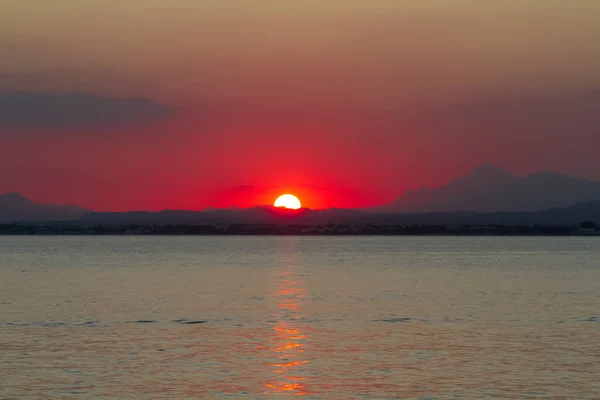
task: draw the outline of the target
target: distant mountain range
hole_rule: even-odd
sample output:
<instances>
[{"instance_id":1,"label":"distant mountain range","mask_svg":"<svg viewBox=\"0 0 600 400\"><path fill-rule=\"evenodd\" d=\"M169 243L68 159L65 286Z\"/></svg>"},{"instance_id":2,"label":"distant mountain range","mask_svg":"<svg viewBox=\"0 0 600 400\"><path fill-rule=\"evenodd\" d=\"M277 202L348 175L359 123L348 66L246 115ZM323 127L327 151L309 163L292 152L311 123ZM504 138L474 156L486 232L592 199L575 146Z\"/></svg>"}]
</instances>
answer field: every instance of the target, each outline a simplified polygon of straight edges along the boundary
<instances>
[{"instance_id":1,"label":"distant mountain range","mask_svg":"<svg viewBox=\"0 0 600 400\"><path fill-rule=\"evenodd\" d=\"M80 222L99 224L231 224L279 224L283 223L290 224L318 224L359 222L371 216L356 210L331 208L326 210L312 210L308 209L292 210L278 209L271 206L260 206L247 209L220 209L200 212L179 210L168 210L156 212L141 211L121 213L92 212L79 219Z\"/></svg>"},{"instance_id":2,"label":"distant mountain range","mask_svg":"<svg viewBox=\"0 0 600 400\"><path fill-rule=\"evenodd\" d=\"M402 196L390 204L380 207L375 207L373 211L397 212L408 213L469 211L474 212L500 212L538 211L561 207L565 207L578 203L600 199L600 182L589 181L553 172L544 172L523 177L519 177L493 164L488 163L475 168L470 174L452 181L445 186L438 188L432 188L424 187L416 191L405 192Z\"/></svg>"},{"instance_id":3,"label":"distant mountain range","mask_svg":"<svg viewBox=\"0 0 600 400\"><path fill-rule=\"evenodd\" d=\"M8 193L0 195L0 222L31 221L65 221L77 219L90 212L90 210L74 205L66 205L62 206L50 204L38 204L24 197L17 193Z\"/></svg>"},{"instance_id":4,"label":"distant mountain range","mask_svg":"<svg viewBox=\"0 0 600 400\"><path fill-rule=\"evenodd\" d=\"M73 205L60 206L48 204L37 204L16 193L0 194L0 222L14 222L73 221L79 224L117 225L122 224L271 224L295 224L318 225L330 223L341 224L555 224L570 224L590 220L600 224L600 183L572 177L552 172L547 172L520 177L492 164L485 164L476 168L469 174L437 189L425 188L404 193L400 198L388 205L361 210L341 209L284 211L270 206L261 206L248 209L231 208L227 209L206 209L200 212L179 210L120 212L95 212Z\"/></svg>"},{"instance_id":5,"label":"distant mountain range","mask_svg":"<svg viewBox=\"0 0 600 400\"><path fill-rule=\"evenodd\" d=\"M534 212L491 212L487 213L467 212L450 212L400 214L396 213L384 214L377 214L376 223L382 223L406 225L465 225L485 225L489 224L510 225L567 225L578 224L585 221L592 221L600 225L600 199L590 202L579 203L568 207L555 208Z\"/></svg>"},{"instance_id":6,"label":"distant mountain range","mask_svg":"<svg viewBox=\"0 0 600 400\"><path fill-rule=\"evenodd\" d=\"M600 225L600 199L592 202L579 203L569 207L552 209L535 212L497 212L489 213L467 212L409 213L390 212L386 213L365 212L349 209L303 210L286 212L269 206L242 209L238 211L220 210L204 212L188 211L170 211L150 212L144 211L120 213L90 213L79 219L77 223L88 225L146 225L174 225L257 224L324 225L329 223L351 225L363 225L367 224L384 225L459 225L466 224L479 225L483 224L528 225L576 224L590 220Z\"/></svg>"}]
</instances>

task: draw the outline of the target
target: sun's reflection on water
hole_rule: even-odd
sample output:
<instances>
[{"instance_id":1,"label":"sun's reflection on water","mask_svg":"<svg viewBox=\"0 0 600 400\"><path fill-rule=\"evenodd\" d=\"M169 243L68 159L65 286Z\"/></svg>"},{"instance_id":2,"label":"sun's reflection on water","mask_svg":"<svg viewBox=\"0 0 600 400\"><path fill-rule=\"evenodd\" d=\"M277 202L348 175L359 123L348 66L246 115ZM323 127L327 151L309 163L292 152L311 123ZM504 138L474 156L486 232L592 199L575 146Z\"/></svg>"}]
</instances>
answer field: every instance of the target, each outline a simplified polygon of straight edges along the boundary
<instances>
[{"instance_id":1,"label":"sun's reflection on water","mask_svg":"<svg viewBox=\"0 0 600 400\"><path fill-rule=\"evenodd\" d=\"M307 326L300 327L299 321L304 317L301 300L306 297L307 293L303 286L304 282L299 278L299 269L293 251L285 246L281 252L281 266L275 276L275 288L273 292L276 307L273 317L273 326L270 341L265 350L268 351L269 360L266 364L273 377L265 382L265 394L271 394L284 393L302 396L308 395L306 371L309 360L306 355L306 342L308 338L307 332L311 329Z\"/></svg>"}]
</instances>

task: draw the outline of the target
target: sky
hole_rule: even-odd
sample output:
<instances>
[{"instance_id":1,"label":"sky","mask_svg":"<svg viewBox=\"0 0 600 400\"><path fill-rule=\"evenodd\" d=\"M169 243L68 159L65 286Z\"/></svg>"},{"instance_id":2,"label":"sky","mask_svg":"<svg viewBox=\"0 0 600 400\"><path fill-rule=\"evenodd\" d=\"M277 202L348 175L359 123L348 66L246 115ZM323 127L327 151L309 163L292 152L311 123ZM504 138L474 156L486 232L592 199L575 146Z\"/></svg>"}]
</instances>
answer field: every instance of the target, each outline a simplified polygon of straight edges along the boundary
<instances>
[{"instance_id":1,"label":"sky","mask_svg":"<svg viewBox=\"0 0 600 400\"><path fill-rule=\"evenodd\" d=\"M0 15L0 193L17 191L37 202L79 205L101 211L248 206L271 203L280 192L293 192L310 208L361 207L389 203L406 190L440 186L485 162L492 162L520 175L551 170L600 181L600 9L598 0L305 0L300 2L261 0L20 0L3 3Z\"/></svg>"}]
</instances>

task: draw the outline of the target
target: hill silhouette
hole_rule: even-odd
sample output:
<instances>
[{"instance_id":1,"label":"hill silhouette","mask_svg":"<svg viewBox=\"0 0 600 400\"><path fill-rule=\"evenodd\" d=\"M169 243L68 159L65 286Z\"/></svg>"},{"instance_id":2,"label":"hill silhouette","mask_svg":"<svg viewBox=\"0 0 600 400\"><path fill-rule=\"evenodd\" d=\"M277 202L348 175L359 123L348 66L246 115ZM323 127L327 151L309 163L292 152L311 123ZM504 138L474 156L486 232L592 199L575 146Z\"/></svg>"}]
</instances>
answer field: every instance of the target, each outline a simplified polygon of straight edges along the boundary
<instances>
[{"instance_id":1,"label":"hill silhouette","mask_svg":"<svg viewBox=\"0 0 600 400\"><path fill-rule=\"evenodd\" d=\"M194 211L167 211L151 212L145 211L118 213L90 213L79 219L77 223L88 225L118 225L122 224L157 225L199 225L232 224L301 225L325 225L330 223L349 225L460 225L464 224L477 225L493 224L516 225L531 225L540 224L545 225L562 224L571 225L590 220L600 224L600 199L591 202L579 203L568 207L556 208L535 212L492 212L488 213L472 212L402 213L395 212L379 213L365 212L349 209L336 209L318 210L302 209L297 211L283 212L269 206L244 209L238 211L220 210L198 212Z\"/></svg>"},{"instance_id":2,"label":"hill silhouette","mask_svg":"<svg viewBox=\"0 0 600 400\"><path fill-rule=\"evenodd\" d=\"M373 209L379 211L411 213L468 211L475 212L499 212L538 211L561 207L565 207L578 203L592 201L600 198L600 183L572 177L550 171L521 177L515 175L493 164L488 163L477 167L469 174L452 181L445 186L434 188L424 187L416 191L408 191L390 204Z\"/></svg>"},{"instance_id":3,"label":"hill silhouette","mask_svg":"<svg viewBox=\"0 0 600 400\"><path fill-rule=\"evenodd\" d=\"M0 222L38 221L65 221L77 219L90 212L90 210L74 205L38 204L24 197L17 193L7 193L0 195Z\"/></svg>"},{"instance_id":4,"label":"hill silhouette","mask_svg":"<svg viewBox=\"0 0 600 400\"><path fill-rule=\"evenodd\" d=\"M75 221L79 224L93 225L146 224L166 225L171 224L303 224L307 225L342 224L573 224L588 220L600 223L600 183L572 177L554 172L546 172L519 177L493 164L480 165L467 175L454 180L447 185L436 189L424 188L406 193L389 205L362 210L333 208L324 210L283 210L268 206L260 206L247 209L233 208L223 209L209 208L199 212L183 210L116 212L94 212L75 205L60 206L49 204L38 204L16 193L0 194L0 222Z\"/></svg>"},{"instance_id":5,"label":"hill silhouette","mask_svg":"<svg viewBox=\"0 0 600 400\"><path fill-rule=\"evenodd\" d=\"M155 212L145 211L126 212L122 213L116 212L92 212L80 218L79 222L99 224L233 224L276 224L280 223L291 224L326 224L331 222L338 223L359 222L369 215L356 210L335 208L324 210L312 210L304 208L299 210L290 210L280 209L270 206L259 206L246 209L218 209L204 210L199 212L182 210L167 210Z\"/></svg>"}]
</instances>

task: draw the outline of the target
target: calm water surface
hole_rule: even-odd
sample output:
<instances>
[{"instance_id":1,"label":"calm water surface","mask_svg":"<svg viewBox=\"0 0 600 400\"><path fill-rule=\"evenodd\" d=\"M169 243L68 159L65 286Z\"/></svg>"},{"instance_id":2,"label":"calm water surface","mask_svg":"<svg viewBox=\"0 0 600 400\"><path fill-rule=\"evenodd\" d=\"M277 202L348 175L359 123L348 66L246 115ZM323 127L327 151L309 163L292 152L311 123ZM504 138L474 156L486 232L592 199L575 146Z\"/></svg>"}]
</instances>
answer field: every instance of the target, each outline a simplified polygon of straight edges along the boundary
<instances>
[{"instance_id":1,"label":"calm water surface","mask_svg":"<svg viewBox=\"0 0 600 400\"><path fill-rule=\"evenodd\" d=\"M268 399L292 396L310 399L600 399L600 238L237 237L0 237L0 399L222 399Z\"/></svg>"}]
</instances>

